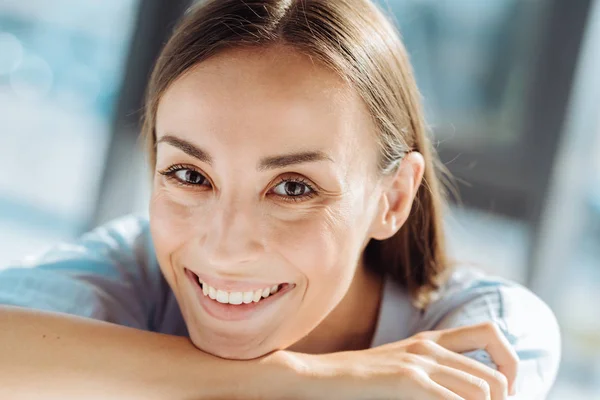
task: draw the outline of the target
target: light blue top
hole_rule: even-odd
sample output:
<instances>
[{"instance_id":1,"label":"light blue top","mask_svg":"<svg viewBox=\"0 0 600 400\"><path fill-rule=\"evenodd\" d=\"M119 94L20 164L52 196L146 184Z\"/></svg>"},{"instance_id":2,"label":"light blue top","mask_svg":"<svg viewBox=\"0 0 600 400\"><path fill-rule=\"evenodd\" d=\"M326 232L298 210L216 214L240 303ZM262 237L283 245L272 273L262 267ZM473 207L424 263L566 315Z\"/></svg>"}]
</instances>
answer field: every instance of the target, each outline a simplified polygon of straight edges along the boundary
<instances>
[{"instance_id":1,"label":"light blue top","mask_svg":"<svg viewBox=\"0 0 600 400\"><path fill-rule=\"evenodd\" d=\"M187 330L175 297L161 273L155 256L147 218L135 215L129 215L112 221L85 234L76 240L60 244L33 259L0 271L0 304L12 305L67 313L97 319L140 329L187 337ZM446 285L440 290L438 298L423 313L413 307L406 292L390 280L386 280L378 324L372 345L375 346L403 339L421 331L454 327L488 321L495 322L514 347L520 359L516 399L529 400L544 399L555 379L560 358L560 331L553 313L541 300L523 286L497 277L487 276L476 270L461 268L455 271ZM464 354L494 367L487 352L480 350Z\"/></svg>"}]
</instances>

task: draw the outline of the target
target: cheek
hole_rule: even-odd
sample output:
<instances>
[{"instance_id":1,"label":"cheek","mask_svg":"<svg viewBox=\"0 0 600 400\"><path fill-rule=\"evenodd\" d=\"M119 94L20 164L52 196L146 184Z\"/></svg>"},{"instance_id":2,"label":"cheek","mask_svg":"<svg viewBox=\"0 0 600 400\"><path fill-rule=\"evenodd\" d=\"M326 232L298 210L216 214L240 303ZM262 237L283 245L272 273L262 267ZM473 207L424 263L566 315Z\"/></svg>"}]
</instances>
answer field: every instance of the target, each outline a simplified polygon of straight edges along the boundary
<instances>
[{"instance_id":1,"label":"cheek","mask_svg":"<svg viewBox=\"0 0 600 400\"><path fill-rule=\"evenodd\" d=\"M196 208L175 200L174 194L168 190L163 188L158 188L152 192L152 194L149 205L150 223L150 227L155 248L157 258L165 276L170 283L173 279L172 274L171 255L175 254L186 242L193 233L193 226L198 217Z\"/></svg>"},{"instance_id":2,"label":"cheek","mask_svg":"<svg viewBox=\"0 0 600 400\"><path fill-rule=\"evenodd\" d=\"M303 223L303 227L290 234L292 241L297 244L294 254L288 253L289 258L296 260L296 268L301 269L306 281L306 285L301 307L296 314L291 328L293 332L309 332L316 328L340 303L348 292L354 277L361 249L362 238L359 226L355 225L357 221L350 210L336 207L325 210L317 217Z\"/></svg>"},{"instance_id":3,"label":"cheek","mask_svg":"<svg viewBox=\"0 0 600 400\"><path fill-rule=\"evenodd\" d=\"M292 265L305 277L307 288L306 301L322 304L317 309L323 310L324 303L331 301L339 301L348 288L354 274L361 242L360 231L354 224L356 220L349 211L339 205L335 207L323 208L293 222L274 230L270 241L279 245L277 252L283 256L288 264Z\"/></svg>"}]
</instances>

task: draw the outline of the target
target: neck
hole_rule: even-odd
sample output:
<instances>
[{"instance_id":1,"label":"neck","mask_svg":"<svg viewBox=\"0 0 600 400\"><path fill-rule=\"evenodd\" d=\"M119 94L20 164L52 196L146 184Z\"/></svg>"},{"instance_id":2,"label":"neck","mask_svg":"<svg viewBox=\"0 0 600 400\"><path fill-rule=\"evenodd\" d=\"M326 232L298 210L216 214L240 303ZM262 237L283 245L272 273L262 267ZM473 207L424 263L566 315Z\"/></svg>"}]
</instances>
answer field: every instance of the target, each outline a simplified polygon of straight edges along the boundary
<instances>
[{"instance_id":1,"label":"neck","mask_svg":"<svg viewBox=\"0 0 600 400\"><path fill-rule=\"evenodd\" d=\"M289 348L289 350L312 354L318 354L365 349L370 347L377 325L383 286L383 278L368 270L362 259L357 266L356 272L348 292L336 307L311 333Z\"/></svg>"}]
</instances>

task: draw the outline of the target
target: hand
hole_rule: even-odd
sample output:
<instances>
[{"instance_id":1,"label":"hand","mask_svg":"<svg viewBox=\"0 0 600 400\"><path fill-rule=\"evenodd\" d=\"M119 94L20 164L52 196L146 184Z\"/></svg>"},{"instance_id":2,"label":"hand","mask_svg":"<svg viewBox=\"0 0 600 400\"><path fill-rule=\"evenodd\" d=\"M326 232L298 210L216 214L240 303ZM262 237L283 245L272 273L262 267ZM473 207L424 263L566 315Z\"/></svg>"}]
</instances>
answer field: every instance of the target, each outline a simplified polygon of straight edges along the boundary
<instances>
[{"instance_id":1,"label":"hand","mask_svg":"<svg viewBox=\"0 0 600 400\"><path fill-rule=\"evenodd\" d=\"M492 400L507 399L509 385L512 394L518 366L518 357L502 333L494 323L487 322L481 324L437 331L422 332L404 340L365 350L334 353L307 357L305 365L310 372L312 377L317 379L317 386L323 398L368 399L471 400L487 399ZM460 353L484 348L498 367L497 371Z\"/></svg>"}]
</instances>

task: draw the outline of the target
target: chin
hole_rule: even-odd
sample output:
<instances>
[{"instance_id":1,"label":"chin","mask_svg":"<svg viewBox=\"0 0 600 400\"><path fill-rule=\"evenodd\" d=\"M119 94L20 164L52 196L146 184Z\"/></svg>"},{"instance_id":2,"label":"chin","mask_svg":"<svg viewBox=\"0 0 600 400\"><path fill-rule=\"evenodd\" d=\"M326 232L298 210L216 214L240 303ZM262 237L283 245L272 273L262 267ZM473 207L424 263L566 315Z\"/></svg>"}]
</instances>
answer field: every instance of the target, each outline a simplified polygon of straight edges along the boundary
<instances>
[{"instance_id":1,"label":"chin","mask_svg":"<svg viewBox=\"0 0 600 400\"><path fill-rule=\"evenodd\" d=\"M196 348L206 353L220 358L232 360L249 360L259 358L268 354L276 350L275 348L270 349L260 345L255 345L251 343L247 343L236 345L232 343L229 344L223 341L220 343L213 343L211 344L206 340L201 339L192 332L190 336L191 341Z\"/></svg>"}]
</instances>

